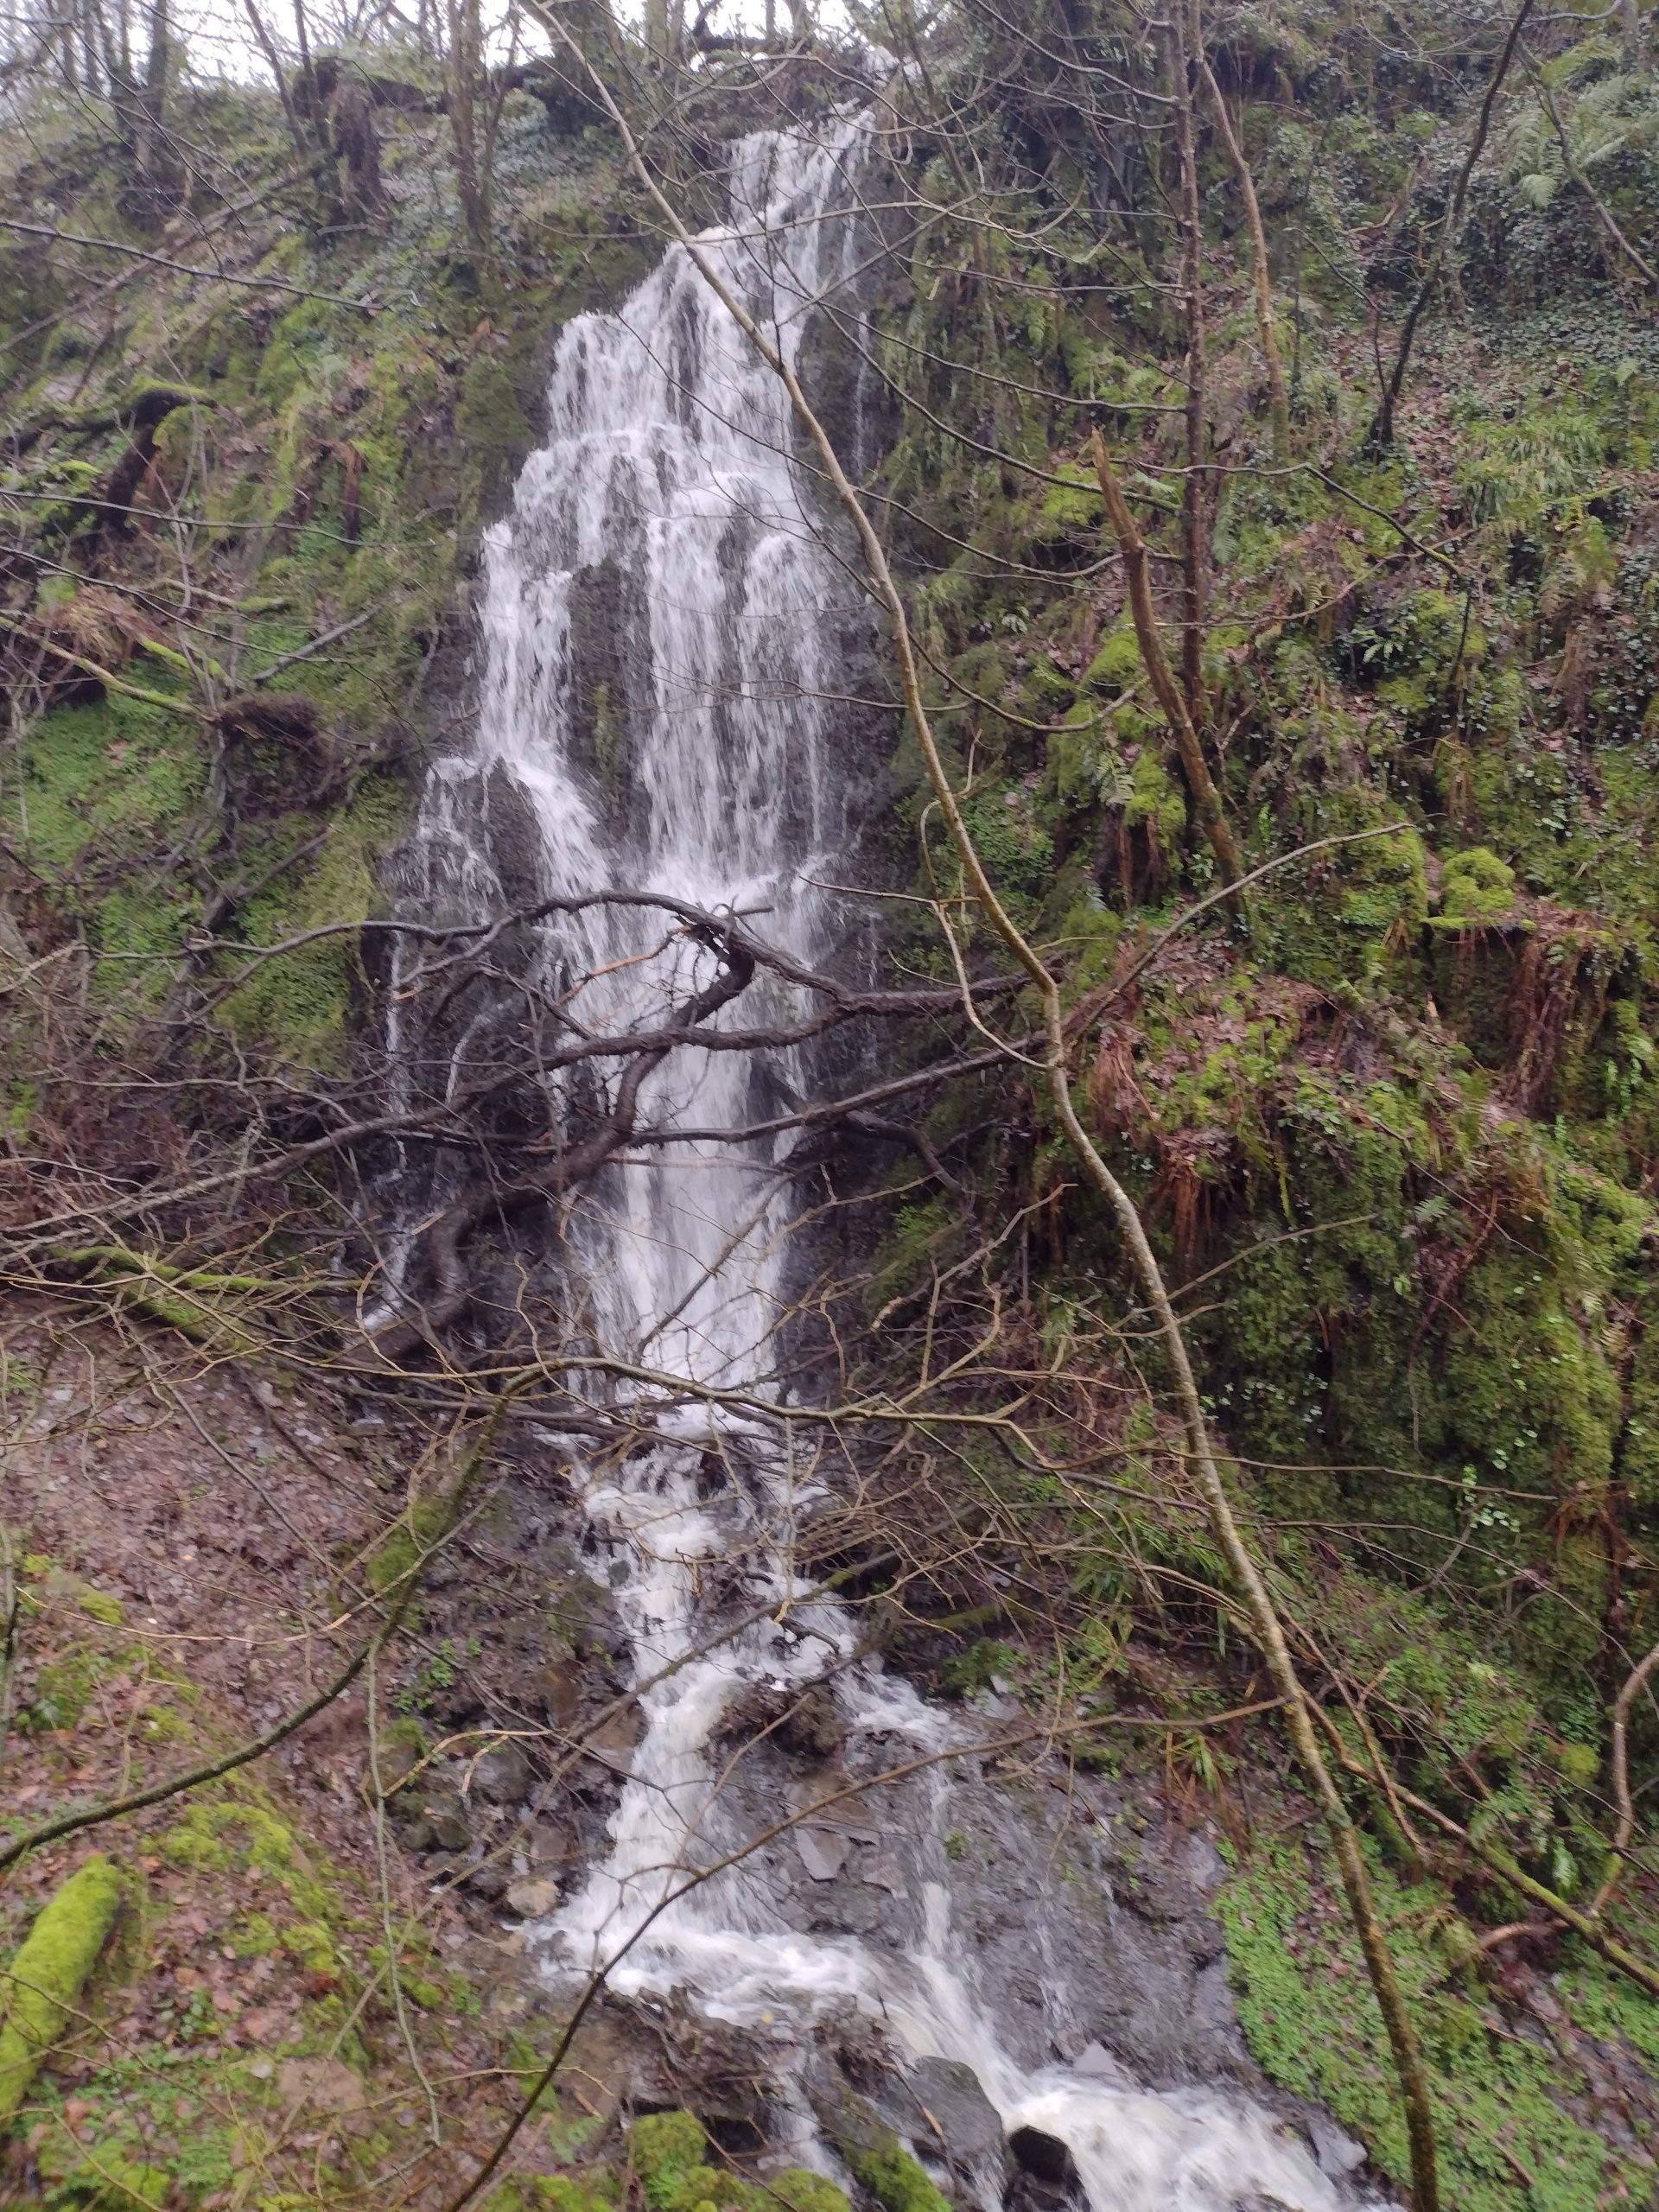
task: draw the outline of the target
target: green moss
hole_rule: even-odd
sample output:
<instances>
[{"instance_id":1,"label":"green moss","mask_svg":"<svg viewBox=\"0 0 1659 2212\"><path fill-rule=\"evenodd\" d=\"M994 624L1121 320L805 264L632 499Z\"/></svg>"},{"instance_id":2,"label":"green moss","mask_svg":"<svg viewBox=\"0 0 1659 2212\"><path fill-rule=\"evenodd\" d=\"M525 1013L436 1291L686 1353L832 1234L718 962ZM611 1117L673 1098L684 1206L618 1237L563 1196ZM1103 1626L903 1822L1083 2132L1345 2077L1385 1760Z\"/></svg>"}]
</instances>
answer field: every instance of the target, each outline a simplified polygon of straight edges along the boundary
<instances>
[{"instance_id":1,"label":"green moss","mask_svg":"<svg viewBox=\"0 0 1659 2212\"><path fill-rule=\"evenodd\" d=\"M950 2204L868 2100L846 2090L827 2126L832 2140L856 2179L889 2212L951 2212Z\"/></svg>"},{"instance_id":2,"label":"green moss","mask_svg":"<svg viewBox=\"0 0 1659 2212\"><path fill-rule=\"evenodd\" d=\"M1478 845L1455 854L1446 861L1440 903L1442 919L1447 924L1465 925L1493 919L1509 914L1515 905L1515 870L1495 854Z\"/></svg>"},{"instance_id":3,"label":"green moss","mask_svg":"<svg viewBox=\"0 0 1659 2212\"><path fill-rule=\"evenodd\" d=\"M1411 981L1427 910L1425 849L1416 831L1408 828L1386 835L1363 836L1319 856L1304 873L1264 886L1258 908L1259 948L1283 973L1324 988ZM1399 811L1368 791L1345 792L1325 810L1319 827L1324 833L1343 835L1381 827Z\"/></svg>"},{"instance_id":4,"label":"green moss","mask_svg":"<svg viewBox=\"0 0 1659 2212\"><path fill-rule=\"evenodd\" d=\"M368 1560L366 1570L371 1585L383 1596L397 1598L419 1570L430 1547L445 1528L448 1511L442 1499L429 1498L413 1502Z\"/></svg>"},{"instance_id":5,"label":"green moss","mask_svg":"<svg viewBox=\"0 0 1659 2212\"><path fill-rule=\"evenodd\" d=\"M311 1068L338 1065L348 1050L353 1007L366 993L357 938L348 926L339 934L258 963L251 977L227 999L226 1011L238 1032L264 1039L280 1060ZM351 806L331 820L323 849L314 861L245 906L240 918L242 932L252 944L272 944L313 929L365 920L381 903L374 865L400 830L405 816L406 797L389 779L370 779ZM283 840L296 849L315 834L315 822L302 817L283 827ZM232 951L220 958L225 973L238 974L247 964L245 957Z\"/></svg>"},{"instance_id":6,"label":"green moss","mask_svg":"<svg viewBox=\"0 0 1659 2212\"><path fill-rule=\"evenodd\" d=\"M635 2122L629 2134L630 2161L640 2177L646 2202L653 2212L694 2212L703 2202L734 2202L734 2177L720 2174L706 2164L707 2139L701 2123L690 2112L677 2111L645 2116Z\"/></svg>"},{"instance_id":7,"label":"green moss","mask_svg":"<svg viewBox=\"0 0 1659 2212\"><path fill-rule=\"evenodd\" d=\"M537 443L536 434L506 366L491 353L477 356L467 371L455 414L456 432L467 448L480 477L480 502L486 511L499 504L518 468Z\"/></svg>"},{"instance_id":8,"label":"green moss","mask_svg":"<svg viewBox=\"0 0 1659 2212\"><path fill-rule=\"evenodd\" d=\"M94 2149L54 2190L48 2201L54 2207L73 2208L75 2212L166 2212L173 2199L173 2177L167 2171L113 2152Z\"/></svg>"},{"instance_id":9,"label":"green moss","mask_svg":"<svg viewBox=\"0 0 1659 2212\"><path fill-rule=\"evenodd\" d=\"M0 2125L16 2113L42 2061L71 2022L83 1993L113 1928L124 1895L120 1878L107 1857L89 1859L41 1910L29 1934L8 1966L0 1989L4 2019L0 2026Z\"/></svg>"},{"instance_id":10,"label":"green moss","mask_svg":"<svg viewBox=\"0 0 1659 2212\"><path fill-rule=\"evenodd\" d=\"M35 866L57 868L72 864L95 840L103 852L135 854L148 849L157 831L183 822L205 797L207 760L202 742L176 717L118 694L98 704L60 707L35 724L22 741L21 786L8 778L5 801L8 832Z\"/></svg>"},{"instance_id":11,"label":"green moss","mask_svg":"<svg viewBox=\"0 0 1659 2212\"><path fill-rule=\"evenodd\" d=\"M316 1921L301 1920L289 1923L279 1932L282 1947L308 1975L331 1979L339 1974L340 1961L330 1929Z\"/></svg>"},{"instance_id":12,"label":"green moss","mask_svg":"<svg viewBox=\"0 0 1659 2212\"><path fill-rule=\"evenodd\" d=\"M1165 766L1155 747L1147 746L1134 764L1124 813L1126 826L1143 830L1155 855L1166 864L1179 849L1185 831L1186 809L1184 792Z\"/></svg>"},{"instance_id":13,"label":"green moss","mask_svg":"<svg viewBox=\"0 0 1659 2212\"><path fill-rule=\"evenodd\" d=\"M1396 1965L1423 2046L1436 2113L1446 2201L1465 2212L1593 2212L1608 2202L1640 2199L1651 2183L1642 2147L1601 2138L1579 2119L1590 2084L1569 2037L1532 2040L1505 2030L1477 1984L1461 1980L1459 1962L1477 1956L1466 1924L1432 1885L1405 1885L1372 1851L1372 1879ZM1363 2141L1383 2170L1402 2183L1409 2169L1404 2127L1387 2039L1333 1870L1320 1849L1284 1840L1256 1848L1218 1897L1241 2020L1254 2055L1281 2086L1325 2104ZM1580 2033L1634 2033L1652 2044L1659 2011L1603 1974L1599 1964L1573 1967L1557 1982L1566 2016Z\"/></svg>"},{"instance_id":14,"label":"green moss","mask_svg":"<svg viewBox=\"0 0 1659 2212\"><path fill-rule=\"evenodd\" d=\"M1064 463L1053 473L1060 480L1046 487L1039 506L1041 525L1050 532L1080 532L1098 529L1103 518L1103 503L1097 480L1092 472L1073 463Z\"/></svg>"},{"instance_id":15,"label":"green moss","mask_svg":"<svg viewBox=\"0 0 1659 2212\"><path fill-rule=\"evenodd\" d=\"M1084 683L1090 688L1104 692L1119 693L1144 680L1144 668L1135 632L1131 624L1125 622L1110 632L1084 673Z\"/></svg>"},{"instance_id":16,"label":"green moss","mask_svg":"<svg viewBox=\"0 0 1659 2212\"><path fill-rule=\"evenodd\" d=\"M531 2201L538 2205L553 2205L553 2212L612 2212L617 2202L617 2184L609 2173L601 2170L592 2174L539 2174L531 2183Z\"/></svg>"},{"instance_id":17,"label":"green moss","mask_svg":"<svg viewBox=\"0 0 1659 2212\"><path fill-rule=\"evenodd\" d=\"M630 2157L636 2171L647 2184L658 2175L703 2164L708 2140L701 2122L690 2113L682 2110L647 2115L636 2121L629 2133Z\"/></svg>"},{"instance_id":18,"label":"green moss","mask_svg":"<svg viewBox=\"0 0 1659 2212\"><path fill-rule=\"evenodd\" d=\"M880 2147L847 2146L844 2152L849 2167L857 2179L888 2212L953 2212L949 2202L914 2158L894 2139Z\"/></svg>"},{"instance_id":19,"label":"green moss","mask_svg":"<svg viewBox=\"0 0 1659 2212\"><path fill-rule=\"evenodd\" d=\"M112 1663L106 1655L80 1646L70 1649L39 1669L31 1700L21 1716L21 1724L30 1734L77 1726L97 1686L105 1679Z\"/></svg>"},{"instance_id":20,"label":"green moss","mask_svg":"<svg viewBox=\"0 0 1659 2212\"><path fill-rule=\"evenodd\" d=\"M251 1912L241 1916L232 1933L231 1946L238 1959L251 1960L273 1955L281 1947L281 1939L274 1923L264 1912Z\"/></svg>"},{"instance_id":21,"label":"green moss","mask_svg":"<svg viewBox=\"0 0 1659 2212\"><path fill-rule=\"evenodd\" d=\"M229 1796L193 1802L178 1824L162 1833L158 1844L162 1853L175 1865L219 1873L246 1872L267 1877L287 1894L299 1916L297 1923L277 1927L283 1942L306 1946L319 1940L315 1932L319 1928L331 1944L329 1931L339 1926L340 1902L337 1879L327 1867L315 1866L289 1823L251 1790L245 1796Z\"/></svg>"},{"instance_id":22,"label":"green moss","mask_svg":"<svg viewBox=\"0 0 1659 2212\"><path fill-rule=\"evenodd\" d=\"M764 2194L790 2208L790 2212L851 2212L846 2193L827 2177L804 2168L788 2168L768 2179Z\"/></svg>"}]
</instances>

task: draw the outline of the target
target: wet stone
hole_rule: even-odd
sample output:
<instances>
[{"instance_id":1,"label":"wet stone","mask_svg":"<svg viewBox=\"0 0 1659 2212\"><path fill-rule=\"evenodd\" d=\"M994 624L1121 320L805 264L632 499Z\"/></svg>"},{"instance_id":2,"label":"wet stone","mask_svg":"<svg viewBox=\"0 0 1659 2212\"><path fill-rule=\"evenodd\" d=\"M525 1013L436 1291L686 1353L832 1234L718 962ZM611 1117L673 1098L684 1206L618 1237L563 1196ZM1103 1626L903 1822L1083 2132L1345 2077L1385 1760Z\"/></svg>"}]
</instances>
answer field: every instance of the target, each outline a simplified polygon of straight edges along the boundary
<instances>
[{"instance_id":1,"label":"wet stone","mask_svg":"<svg viewBox=\"0 0 1659 2212\"><path fill-rule=\"evenodd\" d=\"M971 2068L964 2063L938 2057L920 2059L910 2071L910 2088L931 2120L936 2123L951 2160L971 2167L1005 2158L1007 2146L1001 2120Z\"/></svg>"},{"instance_id":2,"label":"wet stone","mask_svg":"<svg viewBox=\"0 0 1659 2212\"><path fill-rule=\"evenodd\" d=\"M849 1838L829 1830L799 1824L793 1831L797 1849L806 1871L815 1882L830 1882L842 1872L851 1847Z\"/></svg>"},{"instance_id":3,"label":"wet stone","mask_svg":"<svg viewBox=\"0 0 1659 2212\"><path fill-rule=\"evenodd\" d=\"M575 1721L581 1698L581 1680L575 1670L567 1663L555 1662L537 1670L531 1683L532 1698L549 1722L561 1731L569 1731Z\"/></svg>"},{"instance_id":4,"label":"wet stone","mask_svg":"<svg viewBox=\"0 0 1659 2212\"><path fill-rule=\"evenodd\" d=\"M885 1910L881 1897L868 1891L843 1882L812 1897L809 1923L812 1931L868 1936L877 1933L884 1925Z\"/></svg>"},{"instance_id":5,"label":"wet stone","mask_svg":"<svg viewBox=\"0 0 1659 2212\"><path fill-rule=\"evenodd\" d=\"M1367 2154L1365 2149L1324 2113L1315 2111L1307 2115L1307 2132L1321 2171L1330 2178L1342 2181L1365 2164Z\"/></svg>"},{"instance_id":6,"label":"wet stone","mask_svg":"<svg viewBox=\"0 0 1659 2212\"><path fill-rule=\"evenodd\" d=\"M531 1871L549 1870L563 1866L578 1854L575 1837L566 1828L539 1822L531 1827L524 1839L524 1848Z\"/></svg>"},{"instance_id":7,"label":"wet stone","mask_svg":"<svg viewBox=\"0 0 1659 2212\"><path fill-rule=\"evenodd\" d=\"M1126 2085L1129 2079L1126 2069L1099 2041L1091 2041L1071 2060L1072 2071L1086 2080L1117 2086Z\"/></svg>"},{"instance_id":8,"label":"wet stone","mask_svg":"<svg viewBox=\"0 0 1659 2212\"><path fill-rule=\"evenodd\" d=\"M1195 1830L1187 1841L1185 1854L1185 1872L1196 1888L1206 1896L1221 1887L1227 1878L1227 1866L1211 1839L1201 1831Z\"/></svg>"},{"instance_id":9,"label":"wet stone","mask_svg":"<svg viewBox=\"0 0 1659 2212\"><path fill-rule=\"evenodd\" d=\"M423 1752L419 1744L395 1738L379 1745L378 1763L380 1783L385 1796L390 1798L404 1786L423 1761Z\"/></svg>"},{"instance_id":10,"label":"wet stone","mask_svg":"<svg viewBox=\"0 0 1659 2212\"><path fill-rule=\"evenodd\" d=\"M1027 2126L1016 2129L1009 2139L1009 2146L1022 2171L1046 2191L1054 2192L1052 2202L1062 2202L1080 2183L1072 2153L1063 2141L1038 2129Z\"/></svg>"},{"instance_id":11,"label":"wet stone","mask_svg":"<svg viewBox=\"0 0 1659 2212\"><path fill-rule=\"evenodd\" d=\"M472 1842L472 1829L460 1796L453 1791L433 1792L421 1802L419 1815L429 1832L433 1844L445 1853L458 1853L467 1850Z\"/></svg>"},{"instance_id":12,"label":"wet stone","mask_svg":"<svg viewBox=\"0 0 1659 2212\"><path fill-rule=\"evenodd\" d=\"M626 1773L632 1763L632 1755L645 1732L644 1715L637 1703L632 1703L584 1735L584 1750L615 1771Z\"/></svg>"},{"instance_id":13,"label":"wet stone","mask_svg":"<svg viewBox=\"0 0 1659 2212\"><path fill-rule=\"evenodd\" d=\"M533 1919L546 1917L556 1910L561 1897L559 1884L544 1875L528 1875L514 1881L505 1889L505 1901L510 1910L522 1918Z\"/></svg>"},{"instance_id":14,"label":"wet stone","mask_svg":"<svg viewBox=\"0 0 1659 2212\"><path fill-rule=\"evenodd\" d=\"M894 1895L906 1895L908 1887L904 1871L894 1854L883 1852L874 1852L866 1856L859 1871L864 1882Z\"/></svg>"},{"instance_id":15,"label":"wet stone","mask_svg":"<svg viewBox=\"0 0 1659 2212\"><path fill-rule=\"evenodd\" d=\"M472 1766L472 1787L491 1804L508 1804L521 1802L530 1791L533 1776L528 1758L518 1745L509 1743L494 1746L480 1755Z\"/></svg>"}]
</instances>

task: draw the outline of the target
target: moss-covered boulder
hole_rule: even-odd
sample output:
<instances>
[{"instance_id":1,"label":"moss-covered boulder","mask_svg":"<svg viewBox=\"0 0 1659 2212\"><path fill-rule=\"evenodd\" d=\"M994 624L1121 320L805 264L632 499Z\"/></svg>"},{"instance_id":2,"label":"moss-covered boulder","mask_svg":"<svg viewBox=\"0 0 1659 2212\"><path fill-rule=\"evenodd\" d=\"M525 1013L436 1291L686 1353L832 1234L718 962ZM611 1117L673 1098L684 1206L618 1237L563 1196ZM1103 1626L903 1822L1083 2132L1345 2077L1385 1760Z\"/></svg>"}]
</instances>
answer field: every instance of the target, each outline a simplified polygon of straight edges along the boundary
<instances>
[{"instance_id":1,"label":"moss-covered boulder","mask_svg":"<svg viewBox=\"0 0 1659 2212\"><path fill-rule=\"evenodd\" d=\"M675 2111L645 2116L634 2123L629 2137L630 2162L641 2183L645 2202L656 2212L696 2212L705 2205L721 2212L851 2212L846 2193L827 2177L804 2168L789 2168L756 2183L709 2164L709 2141L702 2123L689 2112ZM918 2203L904 2207L904 2212L933 2212L933 2208ZM583 2208L572 2205L565 2212L583 2212Z\"/></svg>"},{"instance_id":2,"label":"moss-covered boulder","mask_svg":"<svg viewBox=\"0 0 1659 2212\"><path fill-rule=\"evenodd\" d=\"M855 2178L887 2212L953 2212L950 2202L893 2130L866 2100L849 2092L843 2094L827 2123L836 2145Z\"/></svg>"}]
</instances>

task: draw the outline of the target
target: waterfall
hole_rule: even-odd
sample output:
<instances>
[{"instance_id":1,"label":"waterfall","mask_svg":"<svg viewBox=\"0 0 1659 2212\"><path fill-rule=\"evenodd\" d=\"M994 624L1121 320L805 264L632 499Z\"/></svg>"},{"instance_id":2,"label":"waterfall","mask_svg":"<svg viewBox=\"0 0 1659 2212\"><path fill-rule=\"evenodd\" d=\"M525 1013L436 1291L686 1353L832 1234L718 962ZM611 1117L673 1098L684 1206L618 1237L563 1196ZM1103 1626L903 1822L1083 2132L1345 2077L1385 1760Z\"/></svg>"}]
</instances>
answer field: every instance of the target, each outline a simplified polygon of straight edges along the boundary
<instances>
[{"instance_id":1,"label":"waterfall","mask_svg":"<svg viewBox=\"0 0 1659 2212\"><path fill-rule=\"evenodd\" d=\"M858 828L847 705L865 604L793 454L788 399L678 246L614 314L582 315L563 331L550 379L547 442L523 469L510 515L488 536L477 739L430 773L416 839L418 893L444 916L498 912L524 893L637 887L756 917L756 930L807 963L824 959L849 925L832 891ZM1034 2126L1069 2145L1094 2212L1211 2212L1257 2200L1318 2212L1348 2201L1273 2113L1222 2091L1146 2092L1071 2066L1016 2060L951 1917L949 1763L819 1831L823 1849L846 1853L906 1823L905 1942L803 1931L772 1847L676 1893L782 1815L727 1787L712 1743L738 1697L830 1679L854 1773L947 1751L967 1730L855 1651L854 1618L797 1581L789 1534L821 1480L808 1445L700 1407L648 1448L572 1471L627 1633L645 1723L601 1858L535 1937L545 1973L568 1981L611 1962L619 1991L683 1993L696 2010L772 2037L792 2156L830 2163L791 2084L818 2021L856 2011L916 2055L967 2063L1008 2130ZM785 1141L727 1144L698 1137L610 1166L569 1211L562 1234L572 1324L607 1354L706 1386L738 1386L786 1402L774 1354L790 1286ZM754 135L734 149L730 221L701 243L789 357L798 359L815 299L850 281L861 232L847 213L863 128L846 117L816 130ZM715 957L657 912L601 906L544 928L536 956L539 980L588 1028L613 1032L683 1001ZM762 1120L810 1077L791 1058L681 1049L647 1079L643 1122L715 1132ZM744 1025L788 1011L786 994L760 976L740 1002ZM594 1079L560 1081L559 1110L577 1117L592 1105Z\"/></svg>"}]
</instances>

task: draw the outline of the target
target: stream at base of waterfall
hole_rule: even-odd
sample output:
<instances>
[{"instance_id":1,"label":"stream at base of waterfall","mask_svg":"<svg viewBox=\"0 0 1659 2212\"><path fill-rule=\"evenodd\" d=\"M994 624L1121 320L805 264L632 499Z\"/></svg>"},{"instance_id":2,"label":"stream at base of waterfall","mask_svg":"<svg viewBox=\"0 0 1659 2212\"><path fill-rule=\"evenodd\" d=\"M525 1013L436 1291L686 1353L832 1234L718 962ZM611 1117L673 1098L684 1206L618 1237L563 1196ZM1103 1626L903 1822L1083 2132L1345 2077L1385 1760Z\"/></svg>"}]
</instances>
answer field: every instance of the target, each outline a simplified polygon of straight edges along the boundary
<instances>
[{"instance_id":1,"label":"stream at base of waterfall","mask_svg":"<svg viewBox=\"0 0 1659 2212\"><path fill-rule=\"evenodd\" d=\"M800 2082L819 2024L855 2014L878 2023L895 2050L969 2068L1007 2133L1032 2128L1067 2145L1093 2212L1213 2212L1261 2202L1319 2212L1357 2201L1278 2114L1231 2088L1141 2089L1075 2026L1091 2013L1086 1963L1049 1927L1040 1878L1027 1885L1025 1938L1040 1984L1020 2055L962 1921L950 1836L967 1782L941 1754L972 1741L969 1720L935 1708L855 1649L855 1616L799 1589L790 1534L823 1490L809 1441L791 1460L789 1425L712 1417L706 1406L624 1461L570 1471L626 1632L645 1721L602 1856L532 1940L542 1971L571 1987L602 1967L619 1993L678 1995L693 2012L771 2038L780 2154L834 2170ZM831 957L855 928L835 892L858 835L860 766L847 756L848 696L873 633L864 600L796 460L788 399L680 247L613 314L582 315L562 332L548 389L548 433L487 543L476 744L430 771L414 845L425 897L448 917L500 912L528 884L550 894L627 887L763 918L754 926L807 962ZM692 1382L787 1400L773 1366L790 1285L785 1141L725 1144L698 1138L607 1168L563 1225L565 1296L592 1348ZM858 327L858 261L874 232L855 212L864 126L846 116L815 130L754 135L734 148L729 222L702 242L728 282L793 360L817 315ZM715 957L649 912L602 906L543 931L534 958L584 1025L614 1032L684 999ZM736 1700L826 1681L845 1750L838 1766L760 1796L735 1786L714 1747ZM802 1092L808 1072L788 1056L680 1051L646 1081L647 1118L657 1128L741 1129ZM791 1848L820 1876L855 1852L880 1855L884 1933L809 1932L776 1867ZM862 1777L907 1764L915 1770L745 1856L751 1838ZM760 977L741 1001L746 1026L789 1011L784 990ZM1002 2169L989 2159L975 2194L998 2212Z\"/></svg>"}]
</instances>

